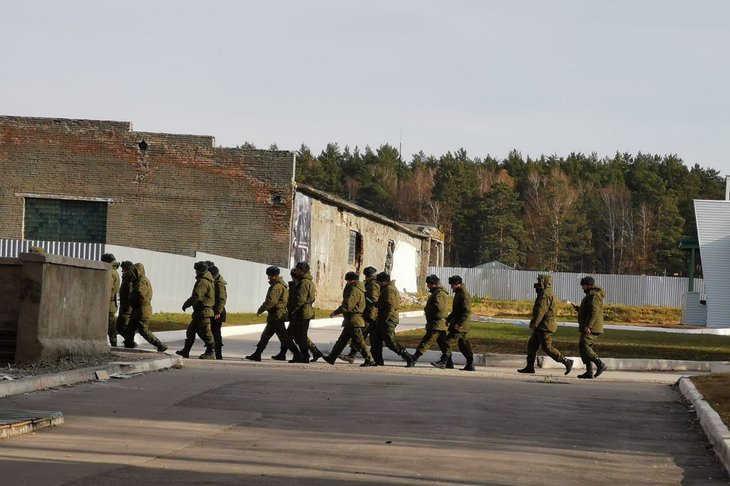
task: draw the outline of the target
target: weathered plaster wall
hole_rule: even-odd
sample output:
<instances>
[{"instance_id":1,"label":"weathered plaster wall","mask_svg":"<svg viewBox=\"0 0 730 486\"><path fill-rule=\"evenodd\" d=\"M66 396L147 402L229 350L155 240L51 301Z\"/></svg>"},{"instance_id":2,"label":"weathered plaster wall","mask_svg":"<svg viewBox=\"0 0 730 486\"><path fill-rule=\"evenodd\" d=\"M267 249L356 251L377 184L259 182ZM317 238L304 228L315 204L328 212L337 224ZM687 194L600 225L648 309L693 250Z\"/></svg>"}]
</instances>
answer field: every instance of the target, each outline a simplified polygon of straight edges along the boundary
<instances>
[{"instance_id":1,"label":"weathered plaster wall","mask_svg":"<svg viewBox=\"0 0 730 486\"><path fill-rule=\"evenodd\" d=\"M362 272L365 267L372 266L382 272L387 258L389 240L393 241L397 250L394 255L392 277L396 279L398 288L413 292L417 291L417 281L423 281L428 263L428 258L421 264L423 240L371 219L342 210L334 205L312 198L311 217L311 229L312 241L309 261L317 288L317 307L328 307L341 301L344 274L348 271ZM362 236L362 255L360 267L348 263L350 230L359 232Z\"/></svg>"}]
</instances>

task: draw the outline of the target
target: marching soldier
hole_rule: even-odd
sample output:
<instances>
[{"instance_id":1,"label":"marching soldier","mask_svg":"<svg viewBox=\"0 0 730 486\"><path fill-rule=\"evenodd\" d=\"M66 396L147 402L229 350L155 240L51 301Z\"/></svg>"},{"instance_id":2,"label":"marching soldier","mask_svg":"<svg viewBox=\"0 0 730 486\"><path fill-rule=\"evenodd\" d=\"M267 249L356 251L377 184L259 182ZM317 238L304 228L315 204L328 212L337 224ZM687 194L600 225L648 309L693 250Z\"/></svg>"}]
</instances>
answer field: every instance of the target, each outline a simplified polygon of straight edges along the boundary
<instances>
[{"instance_id":1,"label":"marching soldier","mask_svg":"<svg viewBox=\"0 0 730 486\"><path fill-rule=\"evenodd\" d=\"M429 290L430 295L424 308L424 312L426 319L426 332L413 356L413 366L417 362L420 357L433 346L436 342L444 356L447 351L446 337L448 328L445 317L447 312L447 292L440 284L440 280L438 276L434 275L429 275L426 279L426 284Z\"/></svg>"},{"instance_id":2,"label":"marching soldier","mask_svg":"<svg viewBox=\"0 0 730 486\"><path fill-rule=\"evenodd\" d=\"M130 313L129 324L125 338L125 348L133 348L137 346L134 342L135 334L137 332L160 352L165 352L168 348L149 330L147 322L152 314L151 300L153 295L152 285L146 276L144 267L142 263L135 263L129 271L131 287L129 297Z\"/></svg>"},{"instance_id":3,"label":"marching soldier","mask_svg":"<svg viewBox=\"0 0 730 486\"><path fill-rule=\"evenodd\" d=\"M189 353L195 341L196 334L202 339L206 347L204 353L199 356L200 359L215 359L214 348L214 340L211 331L211 318L214 317L213 307L215 303L215 290L213 278L205 262L199 261L194 264L194 269L196 273L196 281L193 287L192 294L182 306L183 312L189 307L193 308L191 320L186 331L186 337L183 349L175 352L185 358L189 358Z\"/></svg>"},{"instance_id":4,"label":"marching soldier","mask_svg":"<svg viewBox=\"0 0 730 486\"><path fill-rule=\"evenodd\" d=\"M334 365L337 358L348 342L352 340L360 351L365 360L361 366L365 367L372 366L377 366L366 346L362 334L362 330L365 326L365 322L362 315L365 309L365 287L359 280L359 275L354 272L348 272L345 276L346 284L343 291L343 297L342 304L334 311L330 315L330 318L340 314L344 316L343 324L342 325L343 329L329 356L324 358L329 364Z\"/></svg>"},{"instance_id":5,"label":"marching soldier","mask_svg":"<svg viewBox=\"0 0 730 486\"><path fill-rule=\"evenodd\" d=\"M222 360L222 346L223 348L221 329L226 320L226 311L225 307L227 299L227 283L219 272L218 266L210 264L209 271L213 277L214 291L215 296L214 299L213 311L214 315L211 319L211 332L213 337L214 343L215 359Z\"/></svg>"},{"instance_id":6,"label":"marching soldier","mask_svg":"<svg viewBox=\"0 0 730 486\"><path fill-rule=\"evenodd\" d=\"M309 339L308 334L310 320L316 316L312 305L316 298L316 290L313 278L310 272L310 265L306 262L302 261L297 263L295 268L297 283L294 296L292 300L292 312L290 325L288 331L294 341L298 346L301 358L294 357L290 362L298 362L309 363L309 351L312 352L313 362L323 356L314 343Z\"/></svg>"},{"instance_id":7,"label":"marching soldier","mask_svg":"<svg viewBox=\"0 0 730 486\"><path fill-rule=\"evenodd\" d=\"M580 306L572 306L577 310L580 336L579 341L579 350L581 359L586 367L586 371L577 378L589 379L596 378L608 369L600 359L593 348L595 341L603 332L603 303L605 296L605 291L595 285L594 277L586 276L581 279L580 284L586 295L582 300ZM596 364L596 370L594 375L592 364Z\"/></svg>"},{"instance_id":8,"label":"marching soldier","mask_svg":"<svg viewBox=\"0 0 730 486\"><path fill-rule=\"evenodd\" d=\"M119 264L112 253L106 253L101 256L101 261L111 264L111 267L109 273L112 284L110 295L110 303L108 321L108 336L111 347L117 347L116 313L118 308L117 301L117 297L120 287L120 278L117 269L119 268Z\"/></svg>"},{"instance_id":9,"label":"marching soldier","mask_svg":"<svg viewBox=\"0 0 730 486\"><path fill-rule=\"evenodd\" d=\"M434 366L442 369L453 367L452 355L454 343L458 343L459 348L466 360L466 364L462 371L475 371L473 360L474 360L471 343L466 339L471 326L471 297L463 284L463 279L458 275L449 277L448 282L454 293L454 297L452 307L452 312L445 318L448 325L448 333L446 339L446 354L437 362L430 363Z\"/></svg>"},{"instance_id":10,"label":"marching soldier","mask_svg":"<svg viewBox=\"0 0 730 486\"><path fill-rule=\"evenodd\" d=\"M380 294L380 287L376 280L376 275L377 271L373 266L368 266L362 271L366 278L364 283L365 289L366 305L363 317L365 321L365 327L362 333L367 345L367 339L375 325L377 314L377 309L376 305ZM351 341L350 345L351 349L348 355L340 355L339 358L350 363L354 363L355 357L358 351L355 341ZM381 355L379 366L383 364Z\"/></svg>"},{"instance_id":11,"label":"marching soldier","mask_svg":"<svg viewBox=\"0 0 730 486\"><path fill-rule=\"evenodd\" d=\"M395 329L399 322L398 310L400 303L400 295L395 285L395 281L391 280L390 274L382 272L376 276L376 280L380 288L380 293L377 305L378 312L377 316L376 327L370 334L371 344L371 352L377 364L383 363L382 349L384 344L390 349L400 356L407 364L407 366L412 366L413 359L406 349L395 339Z\"/></svg>"},{"instance_id":12,"label":"marching soldier","mask_svg":"<svg viewBox=\"0 0 730 486\"><path fill-rule=\"evenodd\" d=\"M525 368L516 370L520 373L535 373L534 365L538 349L542 348L544 352L554 360L563 364L566 368L565 375L569 374L574 364L573 360L564 357L561 353L552 343L552 334L557 331L558 326L555 320L556 310L556 299L552 287L552 275L539 275L534 287L537 295L533 307L533 312L530 327L532 333L527 346L527 364Z\"/></svg>"},{"instance_id":13,"label":"marching soldier","mask_svg":"<svg viewBox=\"0 0 730 486\"><path fill-rule=\"evenodd\" d=\"M257 315L267 311L267 322L254 353L245 357L245 359L256 361L261 361L261 355L274 333L285 346L293 351L295 359L302 361L303 357L287 332L285 325L287 313L288 290L287 285L280 276L280 268L272 266L266 269L266 274L270 285L264 302L257 311Z\"/></svg>"}]
</instances>

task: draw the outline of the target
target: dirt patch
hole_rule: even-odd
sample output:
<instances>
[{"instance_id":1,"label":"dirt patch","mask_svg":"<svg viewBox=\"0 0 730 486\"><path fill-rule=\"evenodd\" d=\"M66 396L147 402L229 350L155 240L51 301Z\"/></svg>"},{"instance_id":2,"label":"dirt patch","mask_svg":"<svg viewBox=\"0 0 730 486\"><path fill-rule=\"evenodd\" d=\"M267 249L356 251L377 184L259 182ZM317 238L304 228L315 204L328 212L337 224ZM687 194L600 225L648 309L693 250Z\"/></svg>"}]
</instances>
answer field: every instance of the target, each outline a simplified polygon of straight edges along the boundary
<instances>
[{"instance_id":1,"label":"dirt patch","mask_svg":"<svg viewBox=\"0 0 730 486\"><path fill-rule=\"evenodd\" d=\"M7 364L0 367L0 380L11 378L18 379L33 376L52 374L84 368L102 366L114 362L123 361L125 362L149 359L159 354L157 353L125 351L113 352L89 356L77 356L73 355L65 356L53 361L41 361L36 363L20 365L12 364Z\"/></svg>"}]
</instances>

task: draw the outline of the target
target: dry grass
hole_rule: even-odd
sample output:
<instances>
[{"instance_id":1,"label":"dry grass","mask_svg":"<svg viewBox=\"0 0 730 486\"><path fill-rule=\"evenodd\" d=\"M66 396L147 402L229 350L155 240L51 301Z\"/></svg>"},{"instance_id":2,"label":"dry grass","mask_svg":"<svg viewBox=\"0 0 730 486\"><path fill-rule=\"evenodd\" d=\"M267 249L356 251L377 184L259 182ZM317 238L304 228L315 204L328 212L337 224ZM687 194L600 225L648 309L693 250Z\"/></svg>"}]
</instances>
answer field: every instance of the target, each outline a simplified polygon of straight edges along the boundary
<instances>
[{"instance_id":1,"label":"dry grass","mask_svg":"<svg viewBox=\"0 0 730 486\"><path fill-rule=\"evenodd\" d=\"M705 376L695 376L690 379L695 385L704 398L721 417L727 427L730 423L730 373L715 373Z\"/></svg>"}]
</instances>

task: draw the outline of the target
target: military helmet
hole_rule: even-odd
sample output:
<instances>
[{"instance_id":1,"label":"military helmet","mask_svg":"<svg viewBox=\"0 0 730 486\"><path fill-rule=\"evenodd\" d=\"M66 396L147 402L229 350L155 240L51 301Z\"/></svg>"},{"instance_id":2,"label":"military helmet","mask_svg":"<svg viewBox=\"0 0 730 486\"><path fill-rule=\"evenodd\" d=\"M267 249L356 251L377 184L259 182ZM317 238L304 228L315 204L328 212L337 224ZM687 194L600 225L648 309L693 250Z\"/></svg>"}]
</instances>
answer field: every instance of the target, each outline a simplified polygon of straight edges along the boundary
<instances>
[{"instance_id":1,"label":"military helmet","mask_svg":"<svg viewBox=\"0 0 730 486\"><path fill-rule=\"evenodd\" d=\"M201 261L199 261L194 264L193 268L194 268L196 272L204 272L208 270L208 266L205 262Z\"/></svg>"},{"instance_id":2,"label":"military helmet","mask_svg":"<svg viewBox=\"0 0 730 486\"><path fill-rule=\"evenodd\" d=\"M359 280L360 277L358 273L352 271L345 273L345 280L348 281L355 281Z\"/></svg>"},{"instance_id":3,"label":"military helmet","mask_svg":"<svg viewBox=\"0 0 730 486\"><path fill-rule=\"evenodd\" d=\"M278 267L274 266L271 266L266 269L266 275L273 276L278 275L280 274L280 270Z\"/></svg>"},{"instance_id":4,"label":"military helmet","mask_svg":"<svg viewBox=\"0 0 730 486\"><path fill-rule=\"evenodd\" d=\"M588 276L584 276L580 281L580 285L584 285L593 286L595 285L595 281L593 277Z\"/></svg>"},{"instance_id":5,"label":"military helmet","mask_svg":"<svg viewBox=\"0 0 730 486\"><path fill-rule=\"evenodd\" d=\"M435 274L431 274L426 277L426 283L429 284L437 284L440 282L440 278L436 275Z\"/></svg>"},{"instance_id":6,"label":"military helmet","mask_svg":"<svg viewBox=\"0 0 730 486\"><path fill-rule=\"evenodd\" d=\"M371 266L367 266L363 271L363 273L366 277L370 277L373 275L377 273L377 269Z\"/></svg>"},{"instance_id":7,"label":"military helmet","mask_svg":"<svg viewBox=\"0 0 730 486\"><path fill-rule=\"evenodd\" d=\"M386 272L381 272L377 274L376 279L379 282L390 282L391 278L390 274Z\"/></svg>"},{"instance_id":8,"label":"military helmet","mask_svg":"<svg viewBox=\"0 0 730 486\"><path fill-rule=\"evenodd\" d=\"M110 253L106 253L102 255L100 259L103 262L111 263L116 260L115 259L114 255Z\"/></svg>"},{"instance_id":9,"label":"military helmet","mask_svg":"<svg viewBox=\"0 0 730 486\"><path fill-rule=\"evenodd\" d=\"M455 275L448 278L448 283L451 285L458 285L463 283L462 277L458 275Z\"/></svg>"}]
</instances>

